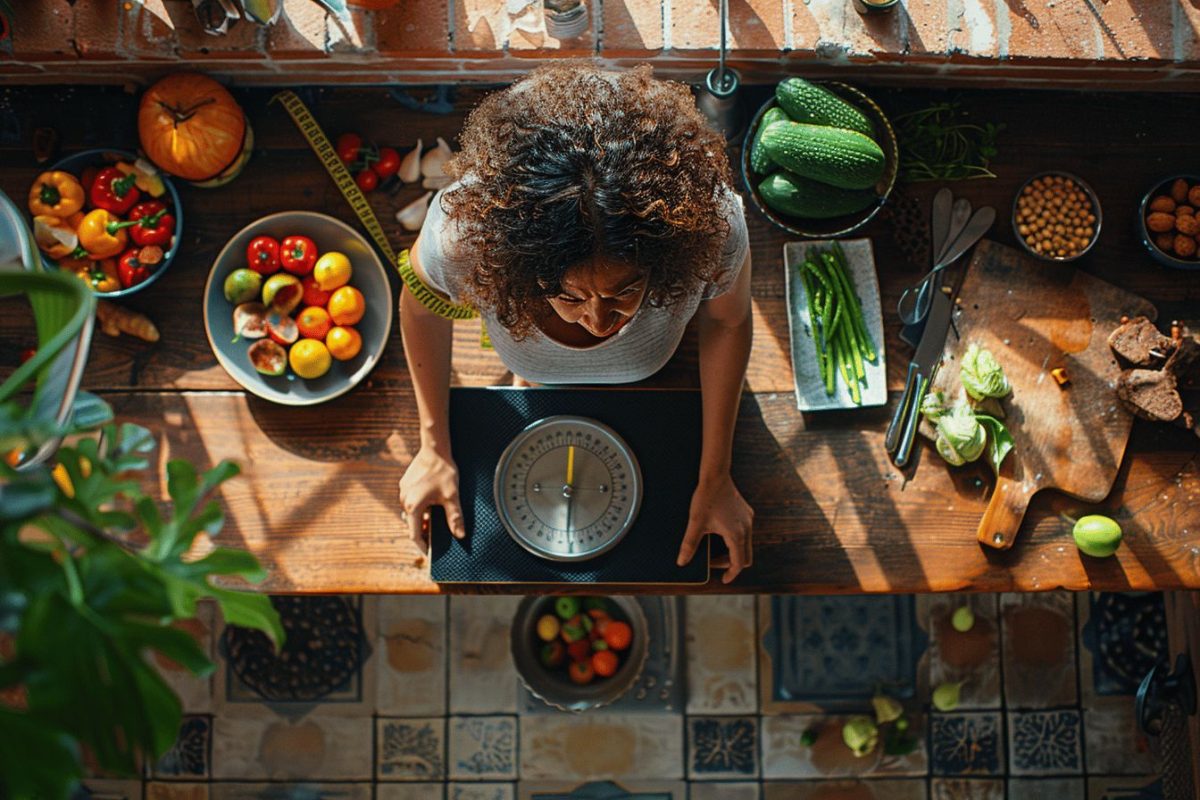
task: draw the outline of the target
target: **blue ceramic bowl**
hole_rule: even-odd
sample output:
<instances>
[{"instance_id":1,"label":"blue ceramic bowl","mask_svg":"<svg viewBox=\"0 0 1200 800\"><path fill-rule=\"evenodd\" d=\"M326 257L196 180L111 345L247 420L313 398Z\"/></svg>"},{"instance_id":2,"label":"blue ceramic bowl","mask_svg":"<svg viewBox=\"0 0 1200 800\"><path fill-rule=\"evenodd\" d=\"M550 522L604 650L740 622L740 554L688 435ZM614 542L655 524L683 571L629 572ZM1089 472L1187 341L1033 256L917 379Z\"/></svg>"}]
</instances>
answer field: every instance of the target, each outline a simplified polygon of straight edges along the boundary
<instances>
[{"instance_id":1,"label":"blue ceramic bowl","mask_svg":"<svg viewBox=\"0 0 1200 800\"><path fill-rule=\"evenodd\" d=\"M364 378L378 362L389 337L393 317L394 299L386 271L377 254L362 235L338 219L310 211L287 211L266 216L248 225L232 237L219 253L209 274L204 292L203 311L206 333L217 360L232 378L253 394L276 403L294 406L313 405L342 395ZM232 271L246 266L246 249L251 239L264 234L280 240L290 235L303 235L313 240L320 255L333 250L345 254L351 262L352 274L349 284L363 293L366 306L364 317L354 326L362 337L362 348L358 355L347 361L334 360L328 372L316 379L300 379L288 368L283 376L269 376L257 372L250 360L248 350L255 340L234 341L233 306L224 296L224 281Z\"/></svg>"},{"instance_id":2,"label":"blue ceramic bowl","mask_svg":"<svg viewBox=\"0 0 1200 800\"><path fill-rule=\"evenodd\" d=\"M160 170L159 174L165 184L166 192L162 199L170 200L170 212L175 218L174 238L170 249L165 251L163 260L155 271L143 282L131 287L111 292L94 292L95 296L109 299L123 297L137 293L158 281L173 262L182 241L183 221L183 209L177 190L169 177ZM105 149L92 149L68 156L55 163L50 169L68 172L78 178L84 169L90 166L109 166L121 161L133 162L137 158L136 154L128 151ZM57 268L58 264L43 253L42 258L44 264L51 268Z\"/></svg>"},{"instance_id":3,"label":"blue ceramic bowl","mask_svg":"<svg viewBox=\"0 0 1200 800\"><path fill-rule=\"evenodd\" d=\"M1176 179L1183 178L1191 187L1200 184L1200 175L1192 174L1181 174L1166 177L1156 182L1144 195L1139 206L1137 223L1140 239L1151 255L1157 262L1165 266L1177 269L1194 270L1200 269L1200 256L1186 259L1164 252L1153 241L1153 235L1146 226L1149 204L1160 195L1169 195L1171 185Z\"/></svg>"}]
</instances>

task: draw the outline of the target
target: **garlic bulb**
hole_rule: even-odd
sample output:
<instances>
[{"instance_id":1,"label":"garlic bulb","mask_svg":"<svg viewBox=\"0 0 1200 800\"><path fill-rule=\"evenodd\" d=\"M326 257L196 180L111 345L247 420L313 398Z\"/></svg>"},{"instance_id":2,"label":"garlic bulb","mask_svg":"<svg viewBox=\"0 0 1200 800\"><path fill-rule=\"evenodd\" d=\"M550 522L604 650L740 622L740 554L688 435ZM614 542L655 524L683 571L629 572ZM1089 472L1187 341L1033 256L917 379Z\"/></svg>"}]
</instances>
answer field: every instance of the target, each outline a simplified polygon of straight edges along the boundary
<instances>
[{"instance_id":1,"label":"garlic bulb","mask_svg":"<svg viewBox=\"0 0 1200 800\"><path fill-rule=\"evenodd\" d=\"M400 181L406 184L415 183L420 179L421 158L423 143L419 138L415 147L406 154L402 160L396 175Z\"/></svg>"},{"instance_id":2,"label":"garlic bulb","mask_svg":"<svg viewBox=\"0 0 1200 800\"><path fill-rule=\"evenodd\" d=\"M445 175L444 168L445 164L454 153L442 137L437 137L437 148L430 150L421 157L421 173L425 178L440 177Z\"/></svg>"},{"instance_id":3,"label":"garlic bulb","mask_svg":"<svg viewBox=\"0 0 1200 800\"><path fill-rule=\"evenodd\" d=\"M420 230L426 217L430 200L434 193L428 190L425 194L396 213L396 218L401 224L405 230L413 232Z\"/></svg>"},{"instance_id":4,"label":"garlic bulb","mask_svg":"<svg viewBox=\"0 0 1200 800\"><path fill-rule=\"evenodd\" d=\"M428 177L422 180L422 187L428 189L439 190L449 185L453 180L448 176L438 176L436 177Z\"/></svg>"}]
</instances>

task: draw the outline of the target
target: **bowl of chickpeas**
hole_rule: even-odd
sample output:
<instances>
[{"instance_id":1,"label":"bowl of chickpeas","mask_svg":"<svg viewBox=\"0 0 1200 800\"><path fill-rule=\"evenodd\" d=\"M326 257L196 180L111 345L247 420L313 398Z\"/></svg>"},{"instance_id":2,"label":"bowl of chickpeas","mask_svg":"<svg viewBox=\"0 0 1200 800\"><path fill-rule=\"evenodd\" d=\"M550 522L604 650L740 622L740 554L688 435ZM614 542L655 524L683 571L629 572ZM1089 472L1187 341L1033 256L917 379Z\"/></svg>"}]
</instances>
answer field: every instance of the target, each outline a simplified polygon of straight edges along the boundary
<instances>
[{"instance_id":1,"label":"bowl of chickpeas","mask_svg":"<svg viewBox=\"0 0 1200 800\"><path fill-rule=\"evenodd\" d=\"M1012 218L1014 234L1025 249L1037 259L1054 262L1070 262L1081 258L1096 244L1101 228L1101 208L1097 196L1089 185L1077 176L1064 172L1047 172L1032 177L1020 188L1014 200Z\"/></svg>"},{"instance_id":2,"label":"bowl of chickpeas","mask_svg":"<svg viewBox=\"0 0 1200 800\"><path fill-rule=\"evenodd\" d=\"M1156 261L1166 266L1182 269L1200 269L1200 207L1200 175L1178 175L1159 181L1144 196L1139 208L1139 224L1142 241Z\"/></svg>"}]
</instances>

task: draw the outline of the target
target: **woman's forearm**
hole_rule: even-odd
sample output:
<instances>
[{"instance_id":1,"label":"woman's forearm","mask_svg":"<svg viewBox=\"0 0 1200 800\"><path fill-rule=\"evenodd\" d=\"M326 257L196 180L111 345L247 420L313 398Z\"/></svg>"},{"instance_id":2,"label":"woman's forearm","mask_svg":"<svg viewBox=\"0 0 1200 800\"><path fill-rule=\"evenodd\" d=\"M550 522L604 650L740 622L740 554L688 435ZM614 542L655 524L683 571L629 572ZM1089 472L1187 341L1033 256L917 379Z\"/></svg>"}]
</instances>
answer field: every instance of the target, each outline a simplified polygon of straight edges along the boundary
<instances>
[{"instance_id":1,"label":"woman's forearm","mask_svg":"<svg viewBox=\"0 0 1200 800\"><path fill-rule=\"evenodd\" d=\"M743 318L732 325L716 319L702 317L699 321L699 356L702 399L702 447L699 479L701 483L727 476L731 465L733 439L742 387L749 358L752 340L752 318L748 311Z\"/></svg>"},{"instance_id":2,"label":"woman's forearm","mask_svg":"<svg viewBox=\"0 0 1200 800\"><path fill-rule=\"evenodd\" d=\"M450 454L448 410L450 369L453 336L452 321L435 315L419 303L407 288L401 289L400 316L403 345L414 390L420 422L420 443L422 448L428 448L446 455Z\"/></svg>"}]
</instances>

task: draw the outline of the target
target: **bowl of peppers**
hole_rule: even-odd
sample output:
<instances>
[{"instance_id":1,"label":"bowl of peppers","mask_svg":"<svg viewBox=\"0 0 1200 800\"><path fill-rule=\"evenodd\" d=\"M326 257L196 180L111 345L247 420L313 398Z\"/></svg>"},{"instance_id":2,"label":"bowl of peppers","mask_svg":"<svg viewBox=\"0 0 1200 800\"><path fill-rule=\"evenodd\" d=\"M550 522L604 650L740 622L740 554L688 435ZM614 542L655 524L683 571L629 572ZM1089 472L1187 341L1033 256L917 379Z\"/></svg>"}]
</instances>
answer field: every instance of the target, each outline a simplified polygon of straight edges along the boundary
<instances>
[{"instance_id":1,"label":"bowl of peppers","mask_svg":"<svg viewBox=\"0 0 1200 800\"><path fill-rule=\"evenodd\" d=\"M182 234L182 209L177 191L170 179L145 160L127 151L96 149L70 155L37 176L29 189L28 202L36 241L47 266L70 271L89 284L95 294L109 299L133 294L156 282L174 260Z\"/></svg>"}]
</instances>

